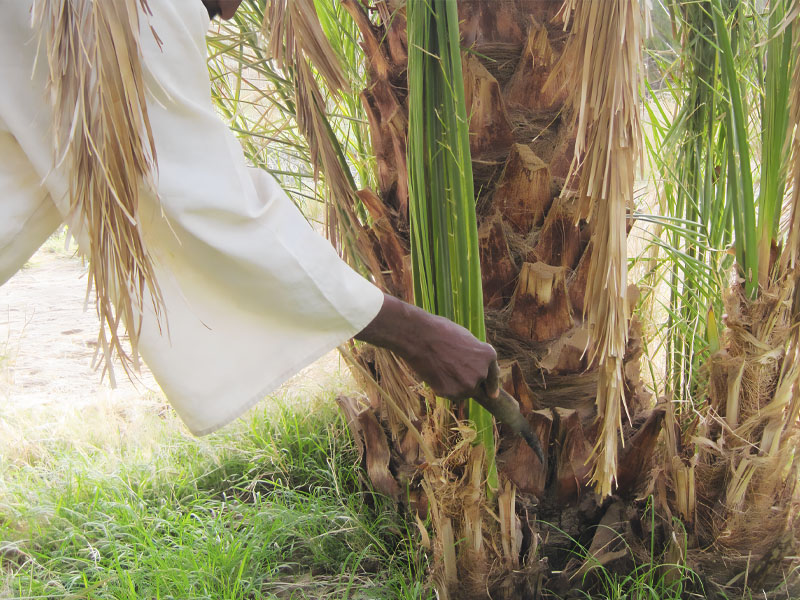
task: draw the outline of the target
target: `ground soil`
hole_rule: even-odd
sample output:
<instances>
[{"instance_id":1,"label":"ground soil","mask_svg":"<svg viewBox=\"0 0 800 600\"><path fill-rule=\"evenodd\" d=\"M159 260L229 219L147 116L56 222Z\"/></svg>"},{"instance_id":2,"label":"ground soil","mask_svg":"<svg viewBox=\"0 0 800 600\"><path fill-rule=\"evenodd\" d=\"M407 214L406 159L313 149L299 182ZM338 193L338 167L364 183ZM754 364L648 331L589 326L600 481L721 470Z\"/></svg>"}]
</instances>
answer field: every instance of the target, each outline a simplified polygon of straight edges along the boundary
<instances>
[{"instance_id":1,"label":"ground soil","mask_svg":"<svg viewBox=\"0 0 800 600\"><path fill-rule=\"evenodd\" d=\"M112 390L107 377L101 380L101 373L92 367L97 342L98 320L93 304L86 305L86 270L81 259L48 243L16 275L0 288L0 397L19 406L56 402L79 404L100 395L110 395L123 401L129 401L144 395L159 394L158 387L147 369L143 368L139 383L134 384L125 377L120 366L116 366L117 388Z\"/></svg>"}]
</instances>

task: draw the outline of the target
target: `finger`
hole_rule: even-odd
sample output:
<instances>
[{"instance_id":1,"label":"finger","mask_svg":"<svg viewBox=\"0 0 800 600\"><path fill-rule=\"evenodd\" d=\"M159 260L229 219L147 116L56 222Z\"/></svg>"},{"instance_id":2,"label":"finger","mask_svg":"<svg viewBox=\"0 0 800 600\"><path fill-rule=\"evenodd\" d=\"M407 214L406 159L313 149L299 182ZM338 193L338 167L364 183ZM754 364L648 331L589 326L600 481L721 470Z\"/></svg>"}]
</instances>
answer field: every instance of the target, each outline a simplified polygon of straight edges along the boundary
<instances>
[{"instance_id":1,"label":"finger","mask_svg":"<svg viewBox=\"0 0 800 600\"><path fill-rule=\"evenodd\" d=\"M497 360L493 360L490 365L488 374L484 382L484 388L488 396L493 399L499 398L500 367Z\"/></svg>"}]
</instances>

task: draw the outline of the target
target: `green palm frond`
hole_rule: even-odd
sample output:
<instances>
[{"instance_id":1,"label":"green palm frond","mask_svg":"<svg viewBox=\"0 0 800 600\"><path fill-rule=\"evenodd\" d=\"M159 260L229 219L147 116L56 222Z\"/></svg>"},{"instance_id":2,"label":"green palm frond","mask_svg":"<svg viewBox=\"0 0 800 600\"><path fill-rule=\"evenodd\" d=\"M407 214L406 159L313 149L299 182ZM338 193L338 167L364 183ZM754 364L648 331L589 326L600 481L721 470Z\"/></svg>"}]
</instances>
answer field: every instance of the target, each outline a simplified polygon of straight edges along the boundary
<instances>
[{"instance_id":1,"label":"green palm frond","mask_svg":"<svg viewBox=\"0 0 800 600\"><path fill-rule=\"evenodd\" d=\"M444 0L430 0L408 3L409 61L408 70L409 100L409 132L408 151L412 253L415 301L426 310L449 318L466 327L479 339L486 340L471 157L469 145L469 126L463 80L457 8L455 3ZM474 401L470 401L469 412L487 456L489 489L497 488L497 476L494 458L494 429L491 415Z\"/></svg>"},{"instance_id":2,"label":"green palm frond","mask_svg":"<svg viewBox=\"0 0 800 600\"><path fill-rule=\"evenodd\" d=\"M647 144L650 161L659 178L662 217L648 217L659 224L659 246L669 261L669 306L666 390L685 401L691 400L704 385L702 377L696 378L714 346L713 333L721 328L723 293L730 286L729 273L734 261L747 298L754 299L775 279L771 254L780 243L779 221L786 193L786 166L788 158L789 88L794 59L791 50L793 32L786 19L791 4L786 0L774 0L762 11L754 2L723 0L684 1L672 0L670 6L678 38L675 42L679 54L676 59L662 53L656 57L667 76L667 88L657 92L647 105L652 128ZM710 314L716 322L706 322Z\"/></svg>"}]
</instances>

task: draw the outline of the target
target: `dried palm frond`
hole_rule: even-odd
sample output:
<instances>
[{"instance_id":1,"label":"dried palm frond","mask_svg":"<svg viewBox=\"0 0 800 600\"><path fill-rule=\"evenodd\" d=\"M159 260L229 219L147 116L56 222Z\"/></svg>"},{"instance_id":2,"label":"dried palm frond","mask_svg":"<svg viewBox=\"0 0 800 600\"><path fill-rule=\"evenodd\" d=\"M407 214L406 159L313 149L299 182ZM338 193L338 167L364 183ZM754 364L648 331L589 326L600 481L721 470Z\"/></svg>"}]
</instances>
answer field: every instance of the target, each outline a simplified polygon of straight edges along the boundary
<instances>
[{"instance_id":1,"label":"dried palm frond","mask_svg":"<svg viewBox=\"0 0 800 600\"><path fill-rule=\"evenodd\" d=\"M57 166L63 166L69 187L70 210L69 221L78 236L84 231L88 237L89 286L95 289L97 310L101 323L98 346L113 384L112 355L118 355L128 375L138 362L137 341L146 295L151 299L156 316L160 319L162 302L152 263L147 253L140 229L138 208L142 185L154 190L153 174L157 159L146 103L140 48L140 13L149 14L148 0L122 0L111 2L84 0L34 0L33 19L40 32L47 58L49 92L53 113L53 132ZM121 323L128 331L133 351L128 355L122 346L119 329Z\"/></svg>"},{"instance_id":2,"label":"dried palm frond","mask_svg":"<svg viewBox=\"0 0 800 600\"><path fill-rule=\"evenodd\" d=\"M569 180L580 166L580 218L596 220L593 231L594 251L587 284L586 316L591 334L590 358L599 365L597 403L601 432L594 450L596 458L592 477L599 495L606 496L611 493L616 474L618 433L621 429L621 415L624 405L623 359L626 347L629 315L627 302L626 211L633 201L634 169L640 154L641 135L638 102L638 92L642 79L642 8L638 0L566 0L560 12L565 22L572 21L572 31L557 72L572 67L577 82L570 99L577 122L577 136Z\"/></svg>"},{"instance_id":3,"label":"dried palm frond","mask_svg":"<svg viewBox=\"0 0 800 600\"><path fill-rule=\"evenodd\" d=\"M331 90L345 92L349 92L349 84L335 53L323 31L312 0L268 0L265 12L264 30L268 37L268 49L271 56L280 68L292 68L300 55L311 61L323 77Z\"/></svg>"},{"instance_id":4,"label":"dried palm frond","mask_svg":"<svg viewBox=\"0 0 800 600\"><path fill-rule=\"evenodd\" d=\"M312 70L312 65L325 81L328 91L334 94L351 91L336 54L324 33L317 15L313 0L268 0L264 14L263 32L267 40L267 48L270 56L278 67L291 75L295 88L296 117L299 128L308 141L316 177L320 170L324 174L331 200L327 217L327 235L339 252L362 264L369 264L368 250L356 244L359 231L354 207L359 204L354 181L325 115L325 104L322 93Z\"/></svg>"}]
</instances>

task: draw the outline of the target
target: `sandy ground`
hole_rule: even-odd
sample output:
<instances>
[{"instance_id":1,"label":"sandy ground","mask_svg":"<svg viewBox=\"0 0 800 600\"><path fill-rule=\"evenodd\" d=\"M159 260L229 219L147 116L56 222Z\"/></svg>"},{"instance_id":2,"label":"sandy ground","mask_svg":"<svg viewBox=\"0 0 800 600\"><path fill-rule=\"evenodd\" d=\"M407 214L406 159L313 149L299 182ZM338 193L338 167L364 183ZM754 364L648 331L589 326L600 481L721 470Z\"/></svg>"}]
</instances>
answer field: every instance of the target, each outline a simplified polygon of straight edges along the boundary
<instances>
[{"instance_id":1,"label":"sandy ground","mask_svg":"<svg viewBox=\"0 0 800 600\"><path fill-rule=\"evenodd\" d=\"M84 311L87 277L82 261L62 249L55 240L45 245L0 291L0 397L19 406L54 402L78 404L93 400L99 395L127 401L147 395L158 394L158 387L147 370L143 370L141 380L136 386L127 379L118 365L116 370L118 389L111 389L107 377L101 382L101 372L94 369L92 363L96 347L98 320L92 304Z\"/></svg>"},{"instance_id":2,"label":"sandy ground","mask_svg":"<svg viewBox=\"0 0 800 600\"><path fill-rule=\"evenodd\" d=\"M138 382L132 383L117 365L117 387L112 390L107 377L101 379L101 372L92 367L98 329L98 320L92 303L84 310L87 276L82 261L64 249L63 238L53 238L45 244L17 274L0 288L0 417L23 413L36 416L36 420L74 418L80 414L91 415L101 408L103 412L161 412L170 410L164 397L149 371L144 367ZM353 382L335 351L289 380L277 394L319 394L323 389L349 391Z\"/></svg>"}]
</instances>

